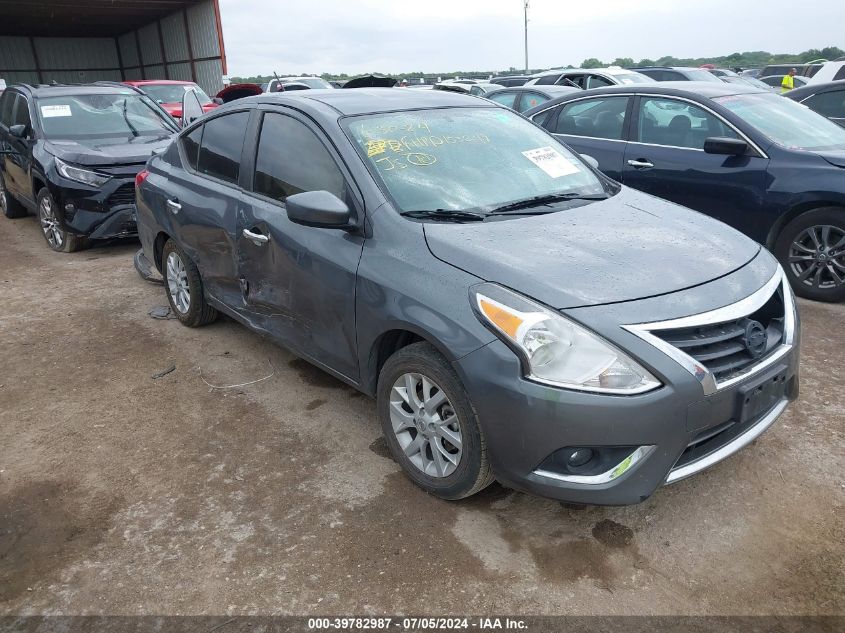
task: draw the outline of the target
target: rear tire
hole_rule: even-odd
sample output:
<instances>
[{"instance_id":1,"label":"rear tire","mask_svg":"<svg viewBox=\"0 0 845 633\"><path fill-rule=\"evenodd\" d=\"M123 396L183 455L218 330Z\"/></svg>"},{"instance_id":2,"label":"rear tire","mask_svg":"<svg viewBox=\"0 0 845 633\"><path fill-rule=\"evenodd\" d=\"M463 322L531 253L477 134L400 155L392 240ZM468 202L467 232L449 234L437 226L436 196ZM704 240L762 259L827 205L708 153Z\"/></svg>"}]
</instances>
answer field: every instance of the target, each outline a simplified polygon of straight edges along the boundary
<instances>
[{"instance_id":1,"label":"rear tire","mask_svg":"<svg viewBox=\"0 0 845 633\"><path fill-rule=\"evenodd\" d=\"M38 218L42 234L49 247L56 252L70 253L83 249L88 245L88 240L84 237L69 233L63 226L56 213L56 204L46 188L42 188L38 193L37 200Z\"/></svg>"},{"instance_id":2,"label":"rear tire","mask_svg":"<svg viewBox=\"0 0 845 633\"><path fill-rule=\"evenodd\" d=\"M828 207L813 210L802 214L787 224L780 233L775 243L774 253L782 265L795 293L804 298L827 302L838 302L845 299L845 208Z\"/></svg>"},{"instance_id":3,"label":"rear tire","mask_svg":"<svg viewBox=\"0 0 845 633\"><path fill-rule=\"evenodd\" d=\"M428 492L443 499L456 500L471 496L488 486L494 479L488 458L486 444L476 413L457 374L446 359L428 342L418 342L401 349L389 358L380 372L377 390L377 408L384 436L392 455L413 482Z\"/></svg>"},{"instance_id":4,"label":"rear tire","mask_svg":"<svg viewBox=\"0 0 845 633\"><path fill-rule=\"evenodd\" d=\"M25 207L19 202L11 196L5 187L4 175L0 172L0 209L7 218L14 219L25 217L28 213Z\"/></svg>"},{"instance_id":5,"label":"rear tire","mask_svg":"<svg viewBox=\"0 0 845 633\"><path fill-rule=\"evenodd\" d=\"M200 274L196 266L173 239L167 239L162 252L161 265L167 297L172 311L183 325L190 327L199 327L213 322L217 318L218 312L207 303Z\"/></svg>"}]
</instances>

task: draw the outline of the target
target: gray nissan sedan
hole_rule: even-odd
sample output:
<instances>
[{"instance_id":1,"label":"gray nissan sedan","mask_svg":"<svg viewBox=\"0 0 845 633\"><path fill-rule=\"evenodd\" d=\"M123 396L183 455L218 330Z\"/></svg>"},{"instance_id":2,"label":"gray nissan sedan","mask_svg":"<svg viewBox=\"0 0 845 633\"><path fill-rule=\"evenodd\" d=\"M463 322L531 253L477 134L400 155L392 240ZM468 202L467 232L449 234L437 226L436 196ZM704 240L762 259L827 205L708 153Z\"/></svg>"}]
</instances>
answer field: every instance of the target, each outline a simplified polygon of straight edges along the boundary
<instances>
[{"instance_id":1,"label":"gray nissan sedan","mask_svg":"<svg viewBox=\"0 0 845 633\"><path fill-rule=\"evenodd\" d=\"M169 305L185 326L207 325L221 311L377 400L378 415L392 455L416 485L439 497L456 500L476 493L495 480L513 488L575 503L628 504L643 501L659 487L703 470L744 447L771 426L798 392L799 323L793 295L776 260L763 247L716 220L617 184L543 130L505 108L475 97L436 91L361 89L262 95L223 105L186 128L165 152L152 158L137 180L138 225L145 257L164 275Z\"/></svg>"}]
</instances>

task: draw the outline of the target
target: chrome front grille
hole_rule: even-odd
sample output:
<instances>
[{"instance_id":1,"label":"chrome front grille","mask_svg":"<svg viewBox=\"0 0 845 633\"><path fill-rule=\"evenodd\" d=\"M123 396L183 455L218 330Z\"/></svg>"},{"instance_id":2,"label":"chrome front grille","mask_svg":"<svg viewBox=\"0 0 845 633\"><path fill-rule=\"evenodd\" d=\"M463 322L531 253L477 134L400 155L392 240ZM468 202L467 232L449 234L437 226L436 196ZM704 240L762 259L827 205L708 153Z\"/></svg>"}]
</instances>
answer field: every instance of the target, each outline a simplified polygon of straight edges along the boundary
<instances>
[{"instance_id":1,"label":"chrome front grille","mask_svg":"<svg viewBox=\"0 0 845 633\"><path fill-rule=\"evenodd\" d=\"M746 317L712 325L655 331L655 335L699 362L712 374L717 382L726 380L752 366L782 343L784 331L784 304L779 290L771 298L760 310Z\"/></svg>"},{"instance_id":2,"label":"chrome front grille","mask_svg":"<svg viewBox=\"0 0 845 633\"><path fill-rule=\"evenodd\" d=\"M769 366L789 351L793 343L795 324L794 299L781 267L766 285L752 295L736 303L708 312L663 322L630 325L625 328L660 349L687 370L701 382L706 395L737 382Z\"/></svg>"}]
</instances>

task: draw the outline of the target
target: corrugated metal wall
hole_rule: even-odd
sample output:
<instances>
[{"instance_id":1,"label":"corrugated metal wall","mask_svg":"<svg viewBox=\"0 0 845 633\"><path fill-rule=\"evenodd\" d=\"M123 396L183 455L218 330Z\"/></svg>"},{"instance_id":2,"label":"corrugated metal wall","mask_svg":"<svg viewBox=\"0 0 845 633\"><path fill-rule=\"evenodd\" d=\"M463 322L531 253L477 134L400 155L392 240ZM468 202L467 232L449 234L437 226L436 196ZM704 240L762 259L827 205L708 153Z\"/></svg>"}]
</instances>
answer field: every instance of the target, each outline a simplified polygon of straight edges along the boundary
<instances>
[{"instance_id":1,"label":"corrugated metal wall","mask_svg":"<svg viewBox=\"0 0 845 633\"><path fill-rule=\"evenodd\" d=\"M225 65L218 28L215 0L209 0L132 31L110 38L47 38L20 36L0 36L0 76L10 85L17 82L46 83L54 80L61 83L76 83L103 80L163 79L194 80L207 92L213 95L221 89Z\"/></svg>"}]
</instances>

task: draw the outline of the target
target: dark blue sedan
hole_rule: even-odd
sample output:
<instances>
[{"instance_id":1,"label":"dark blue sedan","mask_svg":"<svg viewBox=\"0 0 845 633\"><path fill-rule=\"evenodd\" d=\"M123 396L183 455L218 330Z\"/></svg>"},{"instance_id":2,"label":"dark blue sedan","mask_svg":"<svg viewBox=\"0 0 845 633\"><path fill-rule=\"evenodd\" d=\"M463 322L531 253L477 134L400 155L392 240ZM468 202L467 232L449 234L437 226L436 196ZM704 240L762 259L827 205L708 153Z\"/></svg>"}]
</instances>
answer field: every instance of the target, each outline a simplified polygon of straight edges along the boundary
<instances>
[{"instance_id":1,"label":"dark blue sedan","mask_svg":"<svg viewBox=\"0 0 845 633\"><path fill-rule=\"evenodd\" d=\"M726 83L666 82L652 85L617 86L584 91L554 99L524 114L578 151L596 158L603 173L626 185L711 215L733 226L770 248L782 263L797 295L823 301L845 300L845 130L811 110L781 96L749 87Z\"/></svg>"}]
</instances>

